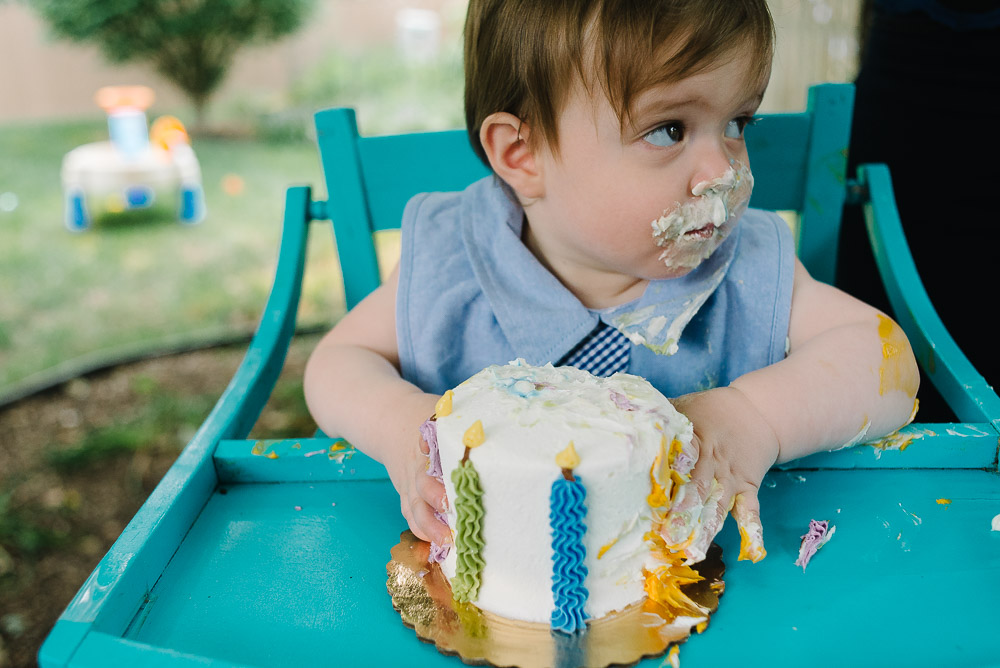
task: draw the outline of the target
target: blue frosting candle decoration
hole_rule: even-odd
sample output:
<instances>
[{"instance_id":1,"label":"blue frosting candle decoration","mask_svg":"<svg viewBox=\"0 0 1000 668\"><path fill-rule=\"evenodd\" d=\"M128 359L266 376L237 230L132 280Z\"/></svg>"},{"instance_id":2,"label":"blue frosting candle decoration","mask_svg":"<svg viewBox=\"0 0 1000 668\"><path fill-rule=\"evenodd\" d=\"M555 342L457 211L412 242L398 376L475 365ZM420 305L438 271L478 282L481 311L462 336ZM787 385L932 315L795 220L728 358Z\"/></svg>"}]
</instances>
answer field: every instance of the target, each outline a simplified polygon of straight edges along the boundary
<instances>
[{"instance_id":1,"label":"blue frosting candle decoration","mask_svg":"<svg viewBox=\"0 0 1000 668\"><path fill-rule=\"evenodd\" d=\"M584 562L586 552L582 541L587 528L583 521L586 515L585 497L586 491L581 481L573 475L572 469L580 462L572 443L556 457L556 461L562 470L562 476L553 482L550 495L550 525L552 529L553 564L552 587L554 606L551 618L552 630L568 633L573 633L585 629L587 616L584 610L589 594L584 585L588 572Z\"/></svg>"}]
</instances>

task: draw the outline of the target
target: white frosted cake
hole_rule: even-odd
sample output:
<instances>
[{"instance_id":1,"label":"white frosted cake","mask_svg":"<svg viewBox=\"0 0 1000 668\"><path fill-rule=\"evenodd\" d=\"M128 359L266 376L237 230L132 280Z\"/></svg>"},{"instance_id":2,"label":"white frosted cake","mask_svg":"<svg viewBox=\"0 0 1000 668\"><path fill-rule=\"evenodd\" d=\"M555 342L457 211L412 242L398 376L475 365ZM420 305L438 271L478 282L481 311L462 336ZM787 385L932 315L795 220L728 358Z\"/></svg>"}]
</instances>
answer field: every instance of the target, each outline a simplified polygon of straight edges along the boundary
<instances>
[{"instance_id":1,"label":"white frosted cake","mask_svg":"<svg viewBox=\"0 0 1000 668\"><path fill-rule=\"evenodd\" d=\"M434 420L422 431L431 448L430 474L442 477L449 503L445 519L452 530L454 546L431 550L452 586L453 597L506 618L547 623L567 633L582 629L587 619L596 619L648 598L680 599L679 584L699 579L673 547L665 544L664 516L676 491L688 478L693 462L686 455L692 436L692 424L643 378L621 373L603 379L571 367L534 367L520 361L486 368L441 397Z\"/></svg>"}]
</instances>

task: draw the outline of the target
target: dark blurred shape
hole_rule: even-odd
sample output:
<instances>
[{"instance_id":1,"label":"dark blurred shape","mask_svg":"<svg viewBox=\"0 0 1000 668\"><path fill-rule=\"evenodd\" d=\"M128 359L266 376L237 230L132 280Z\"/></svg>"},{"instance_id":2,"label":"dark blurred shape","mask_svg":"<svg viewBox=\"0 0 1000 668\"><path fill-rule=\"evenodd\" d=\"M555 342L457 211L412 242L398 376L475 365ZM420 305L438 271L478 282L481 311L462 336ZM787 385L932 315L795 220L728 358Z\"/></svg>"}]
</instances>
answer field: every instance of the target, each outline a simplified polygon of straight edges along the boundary
<instances>
[{"instance_id":1,"label":"dark blurred shape","mask_svg":"<svg viewBox=\"0 0 1000 668\"><path fill-rule=\"evenodd\" d=\"M994 385L1000 378L995 332L989 314L997 305L997 229L1000 222L994 178L1000 153L1000 71L996 54L1000 39L1000 1L990 0L863 0L859 30L861 50L848 169L851 175L860 163L887 163L890 169L900 215L917 267L930 298L952 336L987 382ZM836 282L842 289L893 315L878 275L859 209L849 206L842 225ZM954 421L953 414L925 377L920 389L921 421Z\"/></svg>"}]
</instances>

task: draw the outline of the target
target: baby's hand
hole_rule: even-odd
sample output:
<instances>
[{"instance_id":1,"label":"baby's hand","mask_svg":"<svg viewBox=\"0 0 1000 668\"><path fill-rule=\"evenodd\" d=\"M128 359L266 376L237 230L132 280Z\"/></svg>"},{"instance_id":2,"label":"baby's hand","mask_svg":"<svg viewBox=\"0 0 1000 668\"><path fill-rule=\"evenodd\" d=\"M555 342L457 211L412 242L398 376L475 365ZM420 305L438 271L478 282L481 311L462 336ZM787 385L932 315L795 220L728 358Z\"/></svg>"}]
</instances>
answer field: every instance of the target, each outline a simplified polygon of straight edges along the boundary
<instances>
[{"instance_id":1,"label":"baby's hand","mask_svg":"<svg viewBox=\"0 0 1000 668\"><path fill-rule=\"evenodd\" d=\"M428 474L428 459L429 447L421 432L414 428L412 440L402 444L385 464L391 480L400 496L400 506L402 514L407 521L410 529L418 538L443 546L451 543L451 533L447 526L439 519L437 513L443 513L445 509L445 489L440 480Z\"/></svg>"},{"instance_id":2,"label":"baby's hand","mask_svg":"<svg viewBox=\"0 0 1000 668\"><path fill-rule=\"evenodd\" d=\"M667 544L683 547L690 563L703 560L713 539L721 529L727 513L731 510L742 536L739 559L749 559L756 563L765 556L757 493L764 476L779 456L779 443L772 428L742 392L734 387L723 387L679 397L673 402L676 408L690 419L694 428L691 457L695 460L690 482L680 489L667 517Z\"/></svg>"}]
</instances>

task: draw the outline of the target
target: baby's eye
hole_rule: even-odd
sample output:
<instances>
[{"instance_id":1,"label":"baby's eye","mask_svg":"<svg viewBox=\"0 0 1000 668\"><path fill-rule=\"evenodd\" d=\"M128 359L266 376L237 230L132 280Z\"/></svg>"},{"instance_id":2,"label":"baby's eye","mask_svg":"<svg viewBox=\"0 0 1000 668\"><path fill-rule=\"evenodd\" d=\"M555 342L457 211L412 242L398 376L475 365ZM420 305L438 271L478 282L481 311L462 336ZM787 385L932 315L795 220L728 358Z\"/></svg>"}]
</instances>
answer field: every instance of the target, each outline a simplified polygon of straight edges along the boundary
<instances>
[{"instance_id":1,"label":"baby's eye","mask_svg":"<svg viewBox=\"0 0 1000 668\"><path fill-rule=\"evenodd\" d=\"M684 135L684 130L682 125L677 122L670 122L656 128L645 135L643 139L654 146L667 147L672 145L682 140Z\"/></svg>"},{"instance_id":2,"label":"baby's eye","mask_svg":"<svg viewBox=\"0 0 1000 668\"><path fill-rule=\"evenodd\" d=\"M755 123L757 119L749 116L742 116L729 121L724 134L726 138L737 139L742 138L744 131L747 126Z\"/></svg>"}]
</instances>

